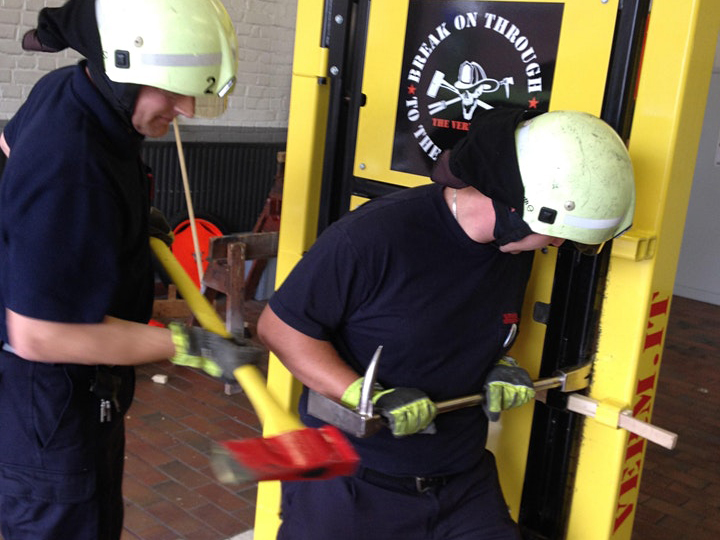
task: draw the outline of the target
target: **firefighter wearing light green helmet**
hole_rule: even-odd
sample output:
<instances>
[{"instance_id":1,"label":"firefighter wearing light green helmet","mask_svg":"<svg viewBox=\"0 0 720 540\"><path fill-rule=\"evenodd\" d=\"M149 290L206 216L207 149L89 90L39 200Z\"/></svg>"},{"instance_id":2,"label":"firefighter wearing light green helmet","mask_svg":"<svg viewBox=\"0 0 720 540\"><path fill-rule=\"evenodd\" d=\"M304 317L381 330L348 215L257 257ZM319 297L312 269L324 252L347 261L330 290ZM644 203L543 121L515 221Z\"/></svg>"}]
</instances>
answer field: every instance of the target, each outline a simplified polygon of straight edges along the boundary
<instances>
[{"instance_id":1,"label":"firefighter wearing light green helmet","mask_svg":"<svg viewBox=\"0 0 720 540\"><path fill-rule=\"evenodd\" d=\"M603 243L619 235L631 226L634 211L635 195L633 168L627 148L620 137L607 123L587 113L575 111L556 111L543 114L521 123L515 133L516 152L524 190L524 206L522 218L534 232L573 241L577 243L601 247Z\"/></svg>"},{"instance_id":2,"label":"firefighter wearing light green helmet","mask_svg":"<svg viewBox=\"0 0 720 540\"><path fill-rule=\"evenodd\" d=\"M151 86L196 98L198 112L208 111L212 114L218 114L224 109L225 99L235 84L238 52L237 38L227 11L219 0L97 0L95 5L97 24L103 52L105 73L114 82Z\"/></svg>"}]
</instances>

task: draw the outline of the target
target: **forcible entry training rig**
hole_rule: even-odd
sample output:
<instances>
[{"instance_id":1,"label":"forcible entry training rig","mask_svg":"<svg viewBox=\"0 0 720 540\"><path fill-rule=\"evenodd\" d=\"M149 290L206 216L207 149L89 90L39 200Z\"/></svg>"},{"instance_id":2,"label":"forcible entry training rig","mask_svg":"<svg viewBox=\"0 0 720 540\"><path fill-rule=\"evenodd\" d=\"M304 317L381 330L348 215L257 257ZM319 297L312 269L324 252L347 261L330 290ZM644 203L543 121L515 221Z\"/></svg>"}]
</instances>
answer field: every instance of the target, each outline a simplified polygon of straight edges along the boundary
<instances>
[{"instance_id":1,"label":"forcible entry training rig","mask_svg":"<svg viewBox=\"0 0 720 540\"><path fill-rule=\"evenodd\" d=\"M548 395L548 403L506 412L489 442L497 457L503 489L513 517L519 521L527 539L630 539L647 441L617 427L620 413L629 408L637 419L650 420L715 47L720 27L720 2L712 0L601 0L529 1L353 0L299 0L278 262L279 284L323 229L361 200L425 182L434 156L463 133L467 116L477 107L514 106L544 110L571 109L587 111L604 118L628 143L636 174L637 203L633 228L593 258L564 247L537 255L526 298L521 336L511 352L535 379L593 358L593 373L587 395L600 402L593 420L566 411L562 394ZM279 522L280 483L260 483L254 535L257 540L274 539ZM294 409L300 386L273 357L269 366L268 388L289 411Z\"/></svg>"}]
</instances>

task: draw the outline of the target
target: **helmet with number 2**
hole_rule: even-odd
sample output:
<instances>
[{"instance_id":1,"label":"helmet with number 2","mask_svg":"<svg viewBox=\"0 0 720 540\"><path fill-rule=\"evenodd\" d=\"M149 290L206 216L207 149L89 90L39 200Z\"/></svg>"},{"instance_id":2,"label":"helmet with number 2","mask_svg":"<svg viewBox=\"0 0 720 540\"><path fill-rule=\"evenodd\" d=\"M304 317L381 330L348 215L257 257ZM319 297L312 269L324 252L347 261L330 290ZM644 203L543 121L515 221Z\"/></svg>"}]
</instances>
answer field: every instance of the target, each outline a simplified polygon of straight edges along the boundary
<instances>
[{"instance_id":1,"label":"helmet with number 2","mask_svg":"<svg viewBox=\"0 0 720 540\"><path fill-rule=\"evenodd\" d=\"M219 98L222 102L235 83L238 53L237 38L229 15L219 0L96 0L96 19L103 52L105 73L114 82L152 86L186 96Z\"/></svg>"},{"instance_id":2,"label":"helmet with number 2","mask_svg":"<svg viewBox=\"0 0 720 540\"><path fill-rule=\"evenodd\" d=\"M554 111L537 116L521 123L515 132L516 152L525 193L523 220L529 225L533 232L570 240L582 244L601 247L603 243L619 235L631 226L634 211L635 193L633 169L627 148L616 132L602 120L587 113L575 111Z\"/></svg>"}]
</instances>

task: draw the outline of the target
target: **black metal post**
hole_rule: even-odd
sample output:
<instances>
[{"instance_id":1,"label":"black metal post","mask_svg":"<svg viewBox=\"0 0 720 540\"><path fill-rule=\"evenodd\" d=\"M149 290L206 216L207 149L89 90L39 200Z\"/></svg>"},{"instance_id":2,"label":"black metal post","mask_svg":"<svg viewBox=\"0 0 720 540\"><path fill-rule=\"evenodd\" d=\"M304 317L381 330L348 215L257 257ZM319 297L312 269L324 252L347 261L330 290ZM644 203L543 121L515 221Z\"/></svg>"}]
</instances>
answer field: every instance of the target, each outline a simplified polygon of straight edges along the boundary
<instances>
[{"instance_id":1,"label":"black metal post","mask_svg":"<svg viewBox=\"0 0 720 540\"><path fill-rule=\"evenodd\" d=\"M524 538L531 540L555 540L564 538L570 506L572 485L580 433L580 424L575 416L565 410L565 397L557 391L549 391L547 405L536 404L519 519ZM609 243L598 256L582 255L569 246L562 246L558 254L540 373L541 377L550 376L556 369L571 367L591 358L596 350L598 325L611 249ZM650 0L625 0L620 6L616 26L601 117L627 140L631 127L635 92L650 4Z\"/></svg>"}]
</instances>

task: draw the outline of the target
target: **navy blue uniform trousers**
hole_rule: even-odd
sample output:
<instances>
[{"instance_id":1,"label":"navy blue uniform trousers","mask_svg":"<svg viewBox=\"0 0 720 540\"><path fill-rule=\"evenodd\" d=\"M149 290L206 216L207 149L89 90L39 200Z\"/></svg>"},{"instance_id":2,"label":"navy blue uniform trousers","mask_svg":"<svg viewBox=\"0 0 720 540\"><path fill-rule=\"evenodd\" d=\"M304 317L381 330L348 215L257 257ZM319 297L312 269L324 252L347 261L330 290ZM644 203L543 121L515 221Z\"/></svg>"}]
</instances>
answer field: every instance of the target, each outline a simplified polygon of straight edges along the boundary
<instances>
[{"instance_id":1,"label":"navy blue uniform trousers","mask_svg":"<svg viewBox=\"0 0 720 540\"><path fill-rule=\"evenodd\" d=\"M117 397L120 411L112 407L111 421L100 422L100 399L89 390L97 376L96 368L89 366L46 364L27 361L0 350L0 512L3 540L120 540L123 524L123 500L121 491L124 460L124 415L131 403L134 389L134 373L131 368L116 368L112 372L119 374L122 381Z\"/></svg>"},{"instance_id":2,"label":"navy blue uniform trousers","mask_svg":"<svg viewBox=\"0 0 720 540\"><path fill-rule=\"evenodd\" d=\"M443 484L421 492L415 486L415 482L409 479L406 485L385 480L375 475L368 475L361 469L358 475L319 481L291 482L283 484L282 507L282 523L277 540L424 540L521 540L519 529L510 516L500 488L493 455L486 451L486 457L476 469L447 478Z\"/></svg>"},{"instance_id":3,"label":"navy blue uniform trousers","mask_svg":"<svg viewBox=\"0 0 720 540\"><path fill-rule=\"evenodd\" d=\"M97 475L97 493L95 497L80 502L64 503L45 501L29 495L23 497L11 496L0 496L0 518L4 540L116 540L120 538L123 527L123 502L121 490L123 470L122 465L124 458L124 436L123 415L118 415L117 419L104 425L101 433L102 443L107 443L98 459L101 463Z\"/></svg>"}]
</instances>

